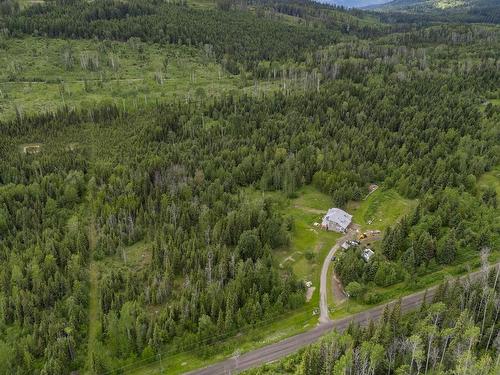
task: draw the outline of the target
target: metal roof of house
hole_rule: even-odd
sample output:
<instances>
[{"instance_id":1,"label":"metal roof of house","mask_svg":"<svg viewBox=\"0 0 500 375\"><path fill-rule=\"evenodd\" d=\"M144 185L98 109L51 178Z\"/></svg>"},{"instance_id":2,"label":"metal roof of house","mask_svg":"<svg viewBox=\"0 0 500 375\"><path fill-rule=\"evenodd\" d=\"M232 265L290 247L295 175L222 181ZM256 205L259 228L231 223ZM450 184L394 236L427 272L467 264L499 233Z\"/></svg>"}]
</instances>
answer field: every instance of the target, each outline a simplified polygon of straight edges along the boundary
<instances>
[{"instance_id":1,"label":"metal roof of house","mask_svg":"<svg viewBox=\"0 0 500 375\"><path fill-rule=\"evenodd\" d=\"M338 208L330 208L324 218L325 219L336 223L340 226L344 228L347 228L351 222L352 218L352 215L350 215L346 212Z\"/></svg>"}]
</instances>

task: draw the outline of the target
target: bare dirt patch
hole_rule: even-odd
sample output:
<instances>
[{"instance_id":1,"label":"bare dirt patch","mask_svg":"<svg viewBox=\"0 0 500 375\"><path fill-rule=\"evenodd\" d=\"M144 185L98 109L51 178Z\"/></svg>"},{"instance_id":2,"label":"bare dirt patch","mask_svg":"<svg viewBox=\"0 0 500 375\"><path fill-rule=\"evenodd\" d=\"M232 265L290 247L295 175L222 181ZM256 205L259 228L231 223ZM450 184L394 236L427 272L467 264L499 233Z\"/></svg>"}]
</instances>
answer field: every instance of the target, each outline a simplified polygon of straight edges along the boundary
<instances>
[{"instance_id":1,"label":"bare dirt patch","mask_svg":"<svg viewBox=\"0 0 500 375\"><path fill-rule=\"evenodd\" d=\"M347 298L343 290L342 284L341 283L334 272L333 272L331 281L332 285L333 297L333 301L335 305L338 305L344 302Z\"/></svg>"},{"instance_id":2,"label":"bare dirt patch","mask_svg":"<svg viewBox=\"0 0 500 375\"><path fill-rule=\"evenodd\" d=\"M292 264L296 262L297 259L301 257L302 253L303 252L298 251L294 251L292 254L286 257L282 260L281 260L279 265L281 269L287 262L293 263Z\"/></svg>"},{"instance_id":3,"label":"bare dirt patch","mask_svg":"<svg viewBox=\"0 0 500 375\"><path fill-rule=\"evenodd\" d=\"M312 298L314 292L316 288L317 287L309 287L306 292L306 302L309 302Z\"/></svg>"},{"instance_id":4,"label":"bare dirt patch","mask_svg":"<svg viewBox=\"0 0 500 375\"><path fill-rule=\"evenodd\" d=\"M319 252L318 251L323 247L324 243L324 242L321 241L319 242L315 245L315 251Z\"/></svg>"},{"instance_id":5,"label":"bare dirt patch","mask_svg":"<svg viewBox=\"0 0 500 375\"><path fill-rule=\"evenodd\" d=\"M78 150L79 144L75 142L74 143L70 143L65 147L66 151L75 151L77 148Z\"/></svg>"},{"instance_id":6,"label":"bare dirt patch","mask_svg":"<svg viewBox=\"0 0 500 375\"><path fill-rule=\"evenodd\" d=\"M303 206L301 205L295 204L293 207L297 209L299 209L305 212L311 213L314 214L322 215L326 213L326 211Z\"/></svg>"},{"instance_id":7,"label":"bare dirt patch","mask_svg":"<svg viewBox=\"0 0 500 375\"><path fill-rule=\"evenodd\" d=\"M363 199L364 200L366 200L371 194L377 190L379 186L375 184L370 184L368 188L369 192L368 193Z\"/></svg>"},{"instance_id":8,"label":"bare dirt patch","mask_svg":"<svg viewBox=\"0 0 500 375\"><path fill-rule=\"evenodd\" d=\"M33 143L29 144L25 144L20 146L23 153L26 154L36 154L40 152L42 148L42 144L40 143Z\"/></svg>"}]
</instances>

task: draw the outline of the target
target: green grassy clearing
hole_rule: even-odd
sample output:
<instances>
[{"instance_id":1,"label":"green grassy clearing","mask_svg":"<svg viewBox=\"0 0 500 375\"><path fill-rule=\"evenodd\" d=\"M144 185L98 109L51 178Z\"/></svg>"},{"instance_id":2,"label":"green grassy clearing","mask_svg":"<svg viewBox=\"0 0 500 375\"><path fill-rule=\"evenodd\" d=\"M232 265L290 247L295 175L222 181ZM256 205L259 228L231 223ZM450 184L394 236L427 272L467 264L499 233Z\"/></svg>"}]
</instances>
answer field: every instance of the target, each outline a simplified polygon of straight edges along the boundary
<instances>
[{"instance_id":1,"label":"green grassy clearing","mask_svg":"<svg viewBox=\"0 0 500 375\"><path fill-rule=\"evenodd\" d=\"M332 205L330 197L311 186L307 186L300 189L297 193L297 198L289 199L283 194L279 192L262 192L247 188L245 194L252 199L259 199L270 198L279 208L284 216L293 218L294 225L292 231L289 245L275 250L273 256L282 267L291 266L298 277L304 280L313 280L313 286L319 286L319 276L322 262L328 251L340 236L339 234L322 230L313 223L320 223L323 215ZM309 252L310 260L305 256Z\"/></svg>"},{"instance_id":2,"label":"green grassy clearing","mask_svg":"<svg viewBox=\"0 0 500 375\"><path fill-rule=\"evenodd\" d=\"M299 207L315 209L319 210L325 213L328 209L332 207L332 202L331 198L327 195L320 192L312 186L305 186L299 190L298 195L292 202L294 207Z\"/></svg>"},{"instance_id":3,"label":"green grassy clearing","mask_svg":"<svg viewBox=\"0 0 500 375\"><path fill-rule=\"evenodd\" d=\"M45 0L18 0L19 5L21 9L24 9L30 6L38 4L44 4L45 2Z\"/></svg>"},{"instance_id":4,"label":"green grassy clearing","mask_svg":"<svg viewBox=\"0 0 500 375\"><path fill-rule=\"evenodd\" d=\"M290 245L275 252L275 257L282 265L286 264L290 264L298 277L313 282L313 286L317 287L313 297L319 295L319 279L323 260L329 250L341 235L337 233L324 231L318 226L313 225L316 223L321 223L322 217L332 205L330 197L317 191L315 188L308 186L299 190L297 198L290 200L288 204L283 211L284 215L293 217L294 225Z\"/></svg>"},{"instance_id":5,"label":"green grassy clearing","mask_svg":"<svg viewBox=\"0 0 500 375\"><path fill-rule=\"evenodd\" d=\"M129 267L136 269L141 268L147 264L151 261L151 254L150 244L140 241L130 246L126 247L118 254L113 257L105 259L103 263L110 263L123 264Z\"/></svg>"},{"instance_id":6,"label":"green grassy clearing","mask_svg":"<svg viewBox=\"0 0 500 375\"><path fill-rule=\"evenodd\" d=\"M90 106L101 102L112 101L121 106L132 108L145 103L169 99L190 100L202 101L209 97L233 90L241 90L253 94L259 94L279 87L271 82L243 82L241 77L228 74L215 61L208 52L185 46L147 44L133 39L128 42L112 42L108 41L47 39L29 37L25 38L0 39L0 65L6 67L0 71L0 119L13 118L17 112L25 114L56 109L65 105L72 107Z\"/></svg>"},{"instance_id":7,"label":"green grassy clearing","mask_svg":"<svg viewBox=\"0 0 500 375\"><path fill-rule=\"evenodd\" d=\"M323 258L336 241L340 236L339 234L325 231L318 227L315 227L313 224L321 221L321 215L311 213L298 208L289 208L286 212L294 218L294 227L290 246L276 251L275 256L282 265L291 264L294 271L298 277L307 280L311 280L316 287L315 280L317 279L319 283L319 275Z\"/></svg>"},{"instance_id":8,"label":"green grassy clearing","mask_svg":"<svg viewBox=\"0 0 500 375\"><path fill-rule=\"evenodd\" d=\"M477 184L480 190L484 190L488 187L494 187L496 191L498 196L500 196L500 166L498 166L489 172L482 175L478 180ZM499 106L500 104L500 99L499 101Z\"/></svg>"},{"instance_id":9,"label":"green grassy clearing","mask_svg":"<svg viewBox=\"0 0 500 375\"><path fill-rule=\"evenodd\" d=\"M192 7L194 8L205 9L215 9L216 7L216 1L214 0L187 0L187 4Z\"/></svg>"},{"instance_id":10,"label":"green grassy clearing","mask_svg":"<svg viewBox=\"0 0 500 375\"><path fill-rule=\"evenodd\" d=\"M328 283L327 281L327 285L328 305L330 310L339 307L338 301L335 300L335 299L332 282L333 280L334 271L333 262L332 264L328 270L327 277ZM344 303L343 301L342 304Z\"/></svg>"},{"instance_id":11,"label":"green grassy clearing","mask_svg":"<svg viewBox=\"0 0 500 375\"><path fill-rule=\"evenodd\" d=\"M376 191L369 195L365 200L358 202L349 202L347 206L347 211L353 215L353 221L361 226L362 230L384 230L389 226L393 224L404 215L417 205L417 201L403 198L394 189L384 189L380 186Z\"/></svg>"}]
</instances>

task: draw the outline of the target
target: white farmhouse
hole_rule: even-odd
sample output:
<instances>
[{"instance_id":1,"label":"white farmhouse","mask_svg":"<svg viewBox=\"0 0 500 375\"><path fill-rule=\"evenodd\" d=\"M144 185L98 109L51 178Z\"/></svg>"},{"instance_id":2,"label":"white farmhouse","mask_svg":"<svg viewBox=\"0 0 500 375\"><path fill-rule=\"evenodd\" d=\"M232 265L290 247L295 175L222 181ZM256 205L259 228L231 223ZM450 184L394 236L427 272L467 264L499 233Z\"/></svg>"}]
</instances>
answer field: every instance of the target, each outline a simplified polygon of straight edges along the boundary
<instances>
[{"instance_id":1,"label":"white farmhouse","mask_svg":"<svg viewBox=\"0 0 500 375\"><path fill-rule=\"evenodd\" d=\"M352 215L350 215L344 211L338 208L331 208L324 217L322 223L322 227L328 230L333 231L344 233L346 232L348 227L351 223L352 219Z\"/></svg>"}]
</instances>

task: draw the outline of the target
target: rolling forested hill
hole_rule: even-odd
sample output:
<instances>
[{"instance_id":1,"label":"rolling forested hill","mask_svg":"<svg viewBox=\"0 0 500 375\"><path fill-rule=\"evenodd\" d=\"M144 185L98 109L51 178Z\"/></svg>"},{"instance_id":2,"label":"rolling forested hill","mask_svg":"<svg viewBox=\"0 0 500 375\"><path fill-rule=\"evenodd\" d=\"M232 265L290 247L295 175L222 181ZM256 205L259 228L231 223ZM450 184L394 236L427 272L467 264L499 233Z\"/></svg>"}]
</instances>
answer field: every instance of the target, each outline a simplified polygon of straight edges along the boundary
<instances>
[{"instance_id":1,"label":"rolling forested hill","mask_svg":"<svg viewBox=\"0 0 500 375\"><path fill-rule=\"evenodd\" d=\"M348 8L354 8L352 7L361 8L366 7L375 6L389 2L389 0L324 0L326 1L322 1L322 2L334 5L341 6Z\"/></svg>"},{"instance_id":2,"label":"rolling forested hill","mask_svg":"<svg viewBox=\"0 0 500 375\"><path fill-rule=\"evenodd\" d=\"M495 5L497 3L493 0L394 0L379 7L396 10L429 11L439 9L460 10L477 8Z\"/></svg>"},{"instance_id":3,"label":"rolling forested hill","mask_svg":"<svg viewBox=\"0 0 500 375\"><path fill-rule=\"evenodd\" d=\"M369 8L386 12L397 13L402 12L411 14L418 18L419 17L427 18L436 22L474 22L499 23L500 21L498 1L494 0L396 0L382 4L370 6Z\"/></svg>"},{"instance_id":4,"label":"rolling forested hill","mask_svg":"<svg viewBox=\"0 0 500 375\"><path fill-rule=\"evenodd\" d=\"M348 10L302 0L209 1L167 2L156 0L50 1L32 4L0 0L0 62L7 68L0 72L0 330L0 374L65 374L180 373L232 354L242 346L249 348L283 337L265 327L278 321L291 322L287 335L306 329L304 311L311 320L314 307L306 298L306 281L293 266L277 259L300 242L306 253L298 254L309 269L320 269L323 254L297 232L315 233L312 221L305 230L283 203L300 197L304 189L312 189L331 206L350 207L360 203L374 183L397 199L413 202L405 216L389 223L374 246L376 257L365 264L357 247L345 252L334 265L341 282L355 290L344 311L353 306L360 311L393 295L420 289L448 272L461 273L499 258L498 184L500 100L500 28L496 25L423 21L410 14ZM404 351L393 362L379 361L371 373L418 372L426 358L434 370L452 371L465 360L471 369L484 359L495 374L491 359L499 356L493 343L499 329L497 304L499 284L490 282L483 299L473 287L463 304L444 292L438 302L454 301L453 313L438 329L449 328L455 316L470 330L473 341L457 336L438 367L438 351L421 351L408 367ZM389 335L387 323L369 331L350 330L349 337L333 337L293 359L307 364L306 374L322 374L321 349L342 342L370 342L371 347L416 334L398 316ZM430 310L423 310L414 317L428 327ZM334 360L348 352L343 345Z\"/></svg>"}]
</instances>

